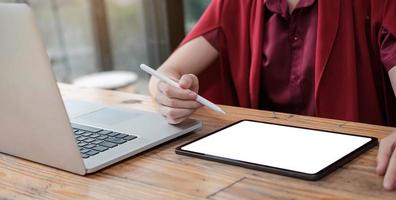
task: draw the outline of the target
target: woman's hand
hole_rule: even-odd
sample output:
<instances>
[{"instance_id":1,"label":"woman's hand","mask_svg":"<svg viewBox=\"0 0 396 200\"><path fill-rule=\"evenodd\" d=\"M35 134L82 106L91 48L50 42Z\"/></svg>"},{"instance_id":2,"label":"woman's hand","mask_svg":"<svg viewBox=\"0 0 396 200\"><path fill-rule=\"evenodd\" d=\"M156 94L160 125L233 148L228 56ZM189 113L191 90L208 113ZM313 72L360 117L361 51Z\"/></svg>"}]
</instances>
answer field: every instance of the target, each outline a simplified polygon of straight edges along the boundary
<instances>
[{"instance_id":1,"label":"woman's hand","mask_svg":"<svg viewBox=\"0 0 396 200\"><path fill-rule=\"evenodd\" d=\"M198 109L202 106L201 104L196 101L197 95L199 88L199 82L197 76L191 74L183 75L179 81L180 88L174 87L167 84L163 82L158 82L157 87L157 93L155 96L156 101L159 103L159 112L167 119L168 123L172 124L176 124L180 123L186 119Z\"/></svg>"},{"instance_id":2,"label":"woman's hand","mask_svg":"<svg viewBox=\"0 0 396 200\"><path fill-rule=\"evenodd\" d=\"M179 84L180 88L170 86L164 83L159 82L159 80L154 77L151 78L149 87L151 95L153 96L160 105L159 110L162 115L172 124L177 124L188 118L197 109L202 105L195 101L199 87L198 78L193 74L198 74L202 72L214 62L218 58L219 54L217 50L202 36L192 40L178 48L162 65L158 70L161 73L169 77L179 79Z\"/></svg>"},{"instance_id":3,"label":"woman's hand","mask_svg":"<svg viewBox=\"0 0 396 200\"><path fill-rule=\"evenodd\" d=\"M379 150L377 157L377 168L376 170L379 175L384 176L384 180L383 184L385 189L387 190L391 190L395 189L396 185L396 133L390 135L382 140L381 139Z\"/></svg>"}]
</instances>

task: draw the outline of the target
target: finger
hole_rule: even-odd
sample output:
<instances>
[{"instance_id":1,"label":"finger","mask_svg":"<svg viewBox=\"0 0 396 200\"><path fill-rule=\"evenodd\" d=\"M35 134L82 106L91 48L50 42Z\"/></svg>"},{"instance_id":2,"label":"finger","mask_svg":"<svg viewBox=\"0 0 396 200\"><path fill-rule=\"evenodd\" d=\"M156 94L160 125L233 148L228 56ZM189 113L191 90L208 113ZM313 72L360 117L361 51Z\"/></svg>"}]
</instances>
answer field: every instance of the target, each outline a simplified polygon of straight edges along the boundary
<instances>
[{"instance_id":1,"label":"finger","mask_svg":"<svg viewBox=\"0 0 396 200\"><path fill-rule=\"evenodd\" d=\"M384 179L384 188L387 190L391 190L395 189L396 183L396 149L394 149L393 153L389 161L389 165L388 165Z\"/></svg>"},{"instance_id":2,"label":"finger","mask_svg":"<svg viewBox=\"0 0 396 200\"><path fill-rule=\"evenodd\" d=\"M190 90L184 89L183 89L171 86L163 82L160 82L158 85L158 90L164 95L171 98L174 98L188 100L195 100L197 96L198 95Z\"/></svg>"},{"instance_id":3,"label":"finger","mask_svg":"<svg viewBox=\"0 0 396 200\"><path fill-rule=\"evenodd\" d=\"M185 109L173 108L165 106L161 106L160 105L159 110L163 115L172 120L176 120L184 117L188 117L196 110L192 109Z\"/></svg>"},{"instance_id":4,"label":"finger","mask_svg":"<svg viewBox=\"0 0 396 200\"><path fill-rule=\"evenodd\" d=\"M181 99L170 98L164 95L160 94L156 96L156 99L158 103L164 106L175 108L195 109L197 109L201 107L202 106L201 104L194 100L179 100Z\"/></svg>"},{"instance_id":5,"label":"finger","mask_svg":"<svg viewBox=\"0 0 396 200\"><path fill-rule=\"evenodd\" d=\"M198 77L193 74L186 74L188 75L183 75L179 81L179 86L184 89L189 89L195 92L198 92L199 82Z\"/></svg>"},{"instance_id":6,"label":"finger","mask_svg":"<svg viewBox=\"0 0 396 200\"><path fill-rule=\"evenodd\" d=\"M396 139L395 137L396 135L394 134L382 140L381 140L378 152L377 159L377 166L376 170L379 175L384 175L386 171L387 165L388 167L389 160L395 146L394 146L396 141L393 141Z\"/></svg>"}]
</instances>

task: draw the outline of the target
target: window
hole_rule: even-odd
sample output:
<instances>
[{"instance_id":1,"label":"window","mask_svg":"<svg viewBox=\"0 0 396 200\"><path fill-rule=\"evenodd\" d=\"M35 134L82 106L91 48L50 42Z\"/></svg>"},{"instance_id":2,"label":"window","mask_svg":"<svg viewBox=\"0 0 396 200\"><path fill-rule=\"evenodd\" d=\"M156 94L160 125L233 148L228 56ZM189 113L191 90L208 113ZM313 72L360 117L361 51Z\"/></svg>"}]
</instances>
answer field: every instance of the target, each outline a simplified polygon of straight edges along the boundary
<instances>
[{"instance_id":1,"label":"window","mask_svg":"<svg viewBox=\"0 0 396 200\"><path fill-rule=\"evenodd\" d=\"M210 0L184 0L184 6L185 24L185 28L187 34L192 28L198 20L210 2Z\"/></svg>"},{"instance_id":2,"label":"window","mask_svg":"<svg viewBox=\"0 0 396 200\"><path fill-rule=\"evenodd\" d=\"M147 88L148 75L141 72L138 67L142 63L146 63L155 67L160 65L170 54L184 36L184 33L190 31L211 0L0 0L0 3L16 2L29 4L33 10L45 43L49 57L58 81L69 82L81 76L105 70L126 70L138 73L142 86L139 90L143 93L147 93Z\"/></svg>"},{"instance_id":3,"label":"window","mask_svg":"<svg viewBox=\"0 0 396 200\"><path fill-rule=\"evenodd\" d=\"M47 47L47 51L51 61L56 76L59 81L69 82L74 78L83 74L91 73L96 71L96 59L92 29L92 24L90 19L89 10L90 8L89 1L73 0L35 0L23 1L0 0L0 3L9 2L25 2L31 5L32 8L37 19L38 25L42 33L42 37Z\"/></svg>"},{"instance_id":4,"label":"window","mask_svg":"<svg viewBox=\"0 0 396 200\"><path fill-rule=\"evenodd\" d=\"M106 6L108 22L113 61L113 69L120 70L130 70L138 72L138 67L142 63L147 63L148 59L147 54L147 41L145 28L144 13L144 7L142 0L106 0Z\"/></svg>"}]
</instances>

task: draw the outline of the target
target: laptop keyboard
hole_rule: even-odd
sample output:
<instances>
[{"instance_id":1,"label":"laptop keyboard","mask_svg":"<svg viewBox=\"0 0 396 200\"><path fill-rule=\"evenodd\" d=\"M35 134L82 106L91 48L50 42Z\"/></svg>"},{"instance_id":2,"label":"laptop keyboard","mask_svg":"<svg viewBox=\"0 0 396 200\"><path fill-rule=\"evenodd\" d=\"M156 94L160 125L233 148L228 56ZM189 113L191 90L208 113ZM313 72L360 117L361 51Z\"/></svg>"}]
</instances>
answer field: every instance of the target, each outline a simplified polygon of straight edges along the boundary
<instances>
[{"instance_id":1,"label":"laptop keyboard","mask_svg":"<svg viewBox=\"0 0 396 200\"><path fill-rule=\"evenodd\" d=\"M88 158L96 155L102 152L104 152L119 145L137 138L136 136L111 131L93 127L76 124L71 124L72 127L83 159L87 159Z\"/></svg>"}]
</instances>

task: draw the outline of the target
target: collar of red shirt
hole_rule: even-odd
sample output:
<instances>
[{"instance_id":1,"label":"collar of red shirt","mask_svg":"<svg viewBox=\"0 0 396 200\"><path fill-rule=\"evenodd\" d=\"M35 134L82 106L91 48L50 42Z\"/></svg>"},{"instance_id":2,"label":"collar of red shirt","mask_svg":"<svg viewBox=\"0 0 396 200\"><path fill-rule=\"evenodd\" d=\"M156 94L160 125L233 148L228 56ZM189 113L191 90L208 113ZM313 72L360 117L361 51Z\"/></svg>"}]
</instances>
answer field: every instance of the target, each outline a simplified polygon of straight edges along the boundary
<instances>
[{"instance_id":1,"label":"collar of red shirt","mask_svg":"<svg viewBox=\"0 0 396 200\"><path fill-rule=\"evenodd\" d=\"M266 0L265 3L266 8L270 11L274 13L281 14L283 17L287 17L289 14L289 7L287 1L288 0ZM296 6L295 10L296 9L298 9L312 6L315 2L317 0L300 0Z\"/></svg>"}]
</instances>

